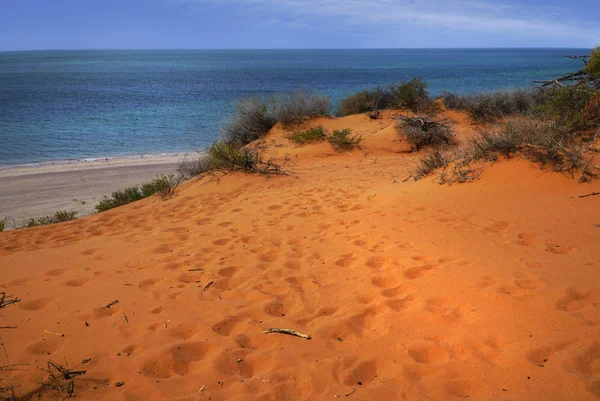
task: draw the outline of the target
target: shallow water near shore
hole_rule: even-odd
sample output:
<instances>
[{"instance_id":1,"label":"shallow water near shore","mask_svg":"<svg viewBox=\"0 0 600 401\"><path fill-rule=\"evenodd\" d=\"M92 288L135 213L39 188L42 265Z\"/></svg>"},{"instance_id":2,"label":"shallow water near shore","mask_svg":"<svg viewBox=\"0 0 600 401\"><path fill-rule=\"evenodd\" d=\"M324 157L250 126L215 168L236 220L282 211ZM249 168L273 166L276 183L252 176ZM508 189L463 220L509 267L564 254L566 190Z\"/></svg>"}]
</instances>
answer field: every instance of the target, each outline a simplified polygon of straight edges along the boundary
<instances>
[{"instance_id":1,"label":"shallow water near shore","mask_svg":"<svg viewBox=\"0 0 600 401\"><path fill-rule=\"evenodd\" d=\"M470 93L529 86L534 79L547 78L576 69L580 65L564 56L590 52L582 49L454 49L398 50L243 50L221 51L41 51L0 53L0 159L0 166L51 161L181 152L202 149L218 137L220 128L231 113L236 99L255 94L285 93L300 87L313 89L337 102L343 97L362 89L419 76L428 82L433 96L446 91Z\"/></svg>"}]
</instances>

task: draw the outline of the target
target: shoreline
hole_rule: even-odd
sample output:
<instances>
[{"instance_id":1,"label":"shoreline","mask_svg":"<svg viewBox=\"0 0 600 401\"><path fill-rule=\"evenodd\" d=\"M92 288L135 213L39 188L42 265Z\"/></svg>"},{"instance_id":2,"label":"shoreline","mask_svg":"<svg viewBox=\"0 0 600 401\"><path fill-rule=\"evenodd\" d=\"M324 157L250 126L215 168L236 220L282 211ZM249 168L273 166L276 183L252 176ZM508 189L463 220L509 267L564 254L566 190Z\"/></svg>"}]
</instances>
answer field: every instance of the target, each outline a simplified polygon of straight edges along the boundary
<instances>
[{"instance_id":1,"label":"shoreline","mask_svg":"<svg viewBox=\"0 0 600 401\"><path fill-rule=\"evenodd\" d=\"M7 230L23 224L27 219L51 215L60 210L76 211L78 218L92 214L95 206L99 201L113 192L131 186L138 185L151 180L158 175L174 173L182 159L195 155L191 153L111 158L96 160L21 165L8 168L0 168L0 220L5 220Z\"/></svg>"},{"instance_id":2,"label":"shoreline","mask_svg":"<svg viewBox=\"0 0 600 401\"><path fill-rule=\"evenodd\" d=\"M176 161L180 161L187 157L194 156L200 152L188 151L183 152L152 154L121 156L92 157L86 158L54 160L53 161L33 162L10 165L0 165L0 178L30 174L34 174L50 172L71 171L102 168L117 167L124 167L138 165L170 163Z\"/></svg>"}]
</instances>

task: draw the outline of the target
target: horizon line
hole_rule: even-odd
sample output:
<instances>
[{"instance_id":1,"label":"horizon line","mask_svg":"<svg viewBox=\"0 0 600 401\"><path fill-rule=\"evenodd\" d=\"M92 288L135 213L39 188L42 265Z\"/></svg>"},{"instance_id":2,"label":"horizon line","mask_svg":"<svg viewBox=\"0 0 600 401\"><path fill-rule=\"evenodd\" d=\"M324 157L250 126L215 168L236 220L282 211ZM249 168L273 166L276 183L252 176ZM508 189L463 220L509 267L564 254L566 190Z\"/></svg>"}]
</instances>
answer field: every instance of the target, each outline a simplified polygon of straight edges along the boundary
<instances>
[{"instance_id":1,"label":"horizon line","mask_svg":"<svg viewBox=\"0 0 600 401\"><path fill-rule=\"evenodd\" d=\"M580 50L592 50L594 47L567 47L559 46L555 47L549 46L537 47L532 47L380 47L368 48L364 47L356 48L264 48L64 48L42 49L24 49L0 50L0 53L21 52L41 52L64 51L265 51L269 50L290 51L304 51L308 50L319 51L359 50L563 50L561 49L569 50L573 49Z\"/></svg>"}]
</instances>

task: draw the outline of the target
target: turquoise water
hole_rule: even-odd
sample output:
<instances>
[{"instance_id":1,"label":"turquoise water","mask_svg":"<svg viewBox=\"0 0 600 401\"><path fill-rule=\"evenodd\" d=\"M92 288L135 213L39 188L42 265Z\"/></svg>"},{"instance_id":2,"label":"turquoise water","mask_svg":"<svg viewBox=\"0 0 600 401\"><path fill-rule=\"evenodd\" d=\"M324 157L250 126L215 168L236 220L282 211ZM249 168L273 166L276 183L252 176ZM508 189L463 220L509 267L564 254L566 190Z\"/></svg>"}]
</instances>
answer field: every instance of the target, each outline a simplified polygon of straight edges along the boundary
<instances>
[{"instance_id":1,"label":"turquoise water","mask_svg":"<svg viewBox=\"0 0 600 401\"><path fill-rule=\"evenodd\" d=\"M254 94L284 93L302 87L330 96L334 102L358 90L418 76L428 82L431 93L435 95L445 91L468 93L527 86L534 80L555 76L578 68L579 64L563 56L590 53L581 49L471 49L429 50L265 50L213 51L62 51L0 52L0 166L58 160L168 153L201 149L218 137L220 128L232 111L234 100Z\"/></svg>"}]
</instances>

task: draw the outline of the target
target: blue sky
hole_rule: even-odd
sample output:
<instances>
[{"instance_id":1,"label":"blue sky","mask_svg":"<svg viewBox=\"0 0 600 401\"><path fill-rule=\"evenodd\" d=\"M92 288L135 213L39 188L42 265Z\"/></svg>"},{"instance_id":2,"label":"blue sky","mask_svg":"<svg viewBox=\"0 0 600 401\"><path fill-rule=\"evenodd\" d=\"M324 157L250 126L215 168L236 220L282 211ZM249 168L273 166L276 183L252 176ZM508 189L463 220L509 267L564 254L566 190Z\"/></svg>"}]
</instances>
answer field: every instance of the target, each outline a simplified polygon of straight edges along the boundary
<instances>
[{"instance_id":1,"label":"blue sky","mask_svg":"<svg viewBox=\"0 0 600 401\"><path fill-rule=\"evenodd\" d=\"M142 49L321 48L409 48L440 47L590 47L600 44L600 0L498 0L223 0L0 0L0 50L57 49Z\"/></svg>"}]
</instances>

